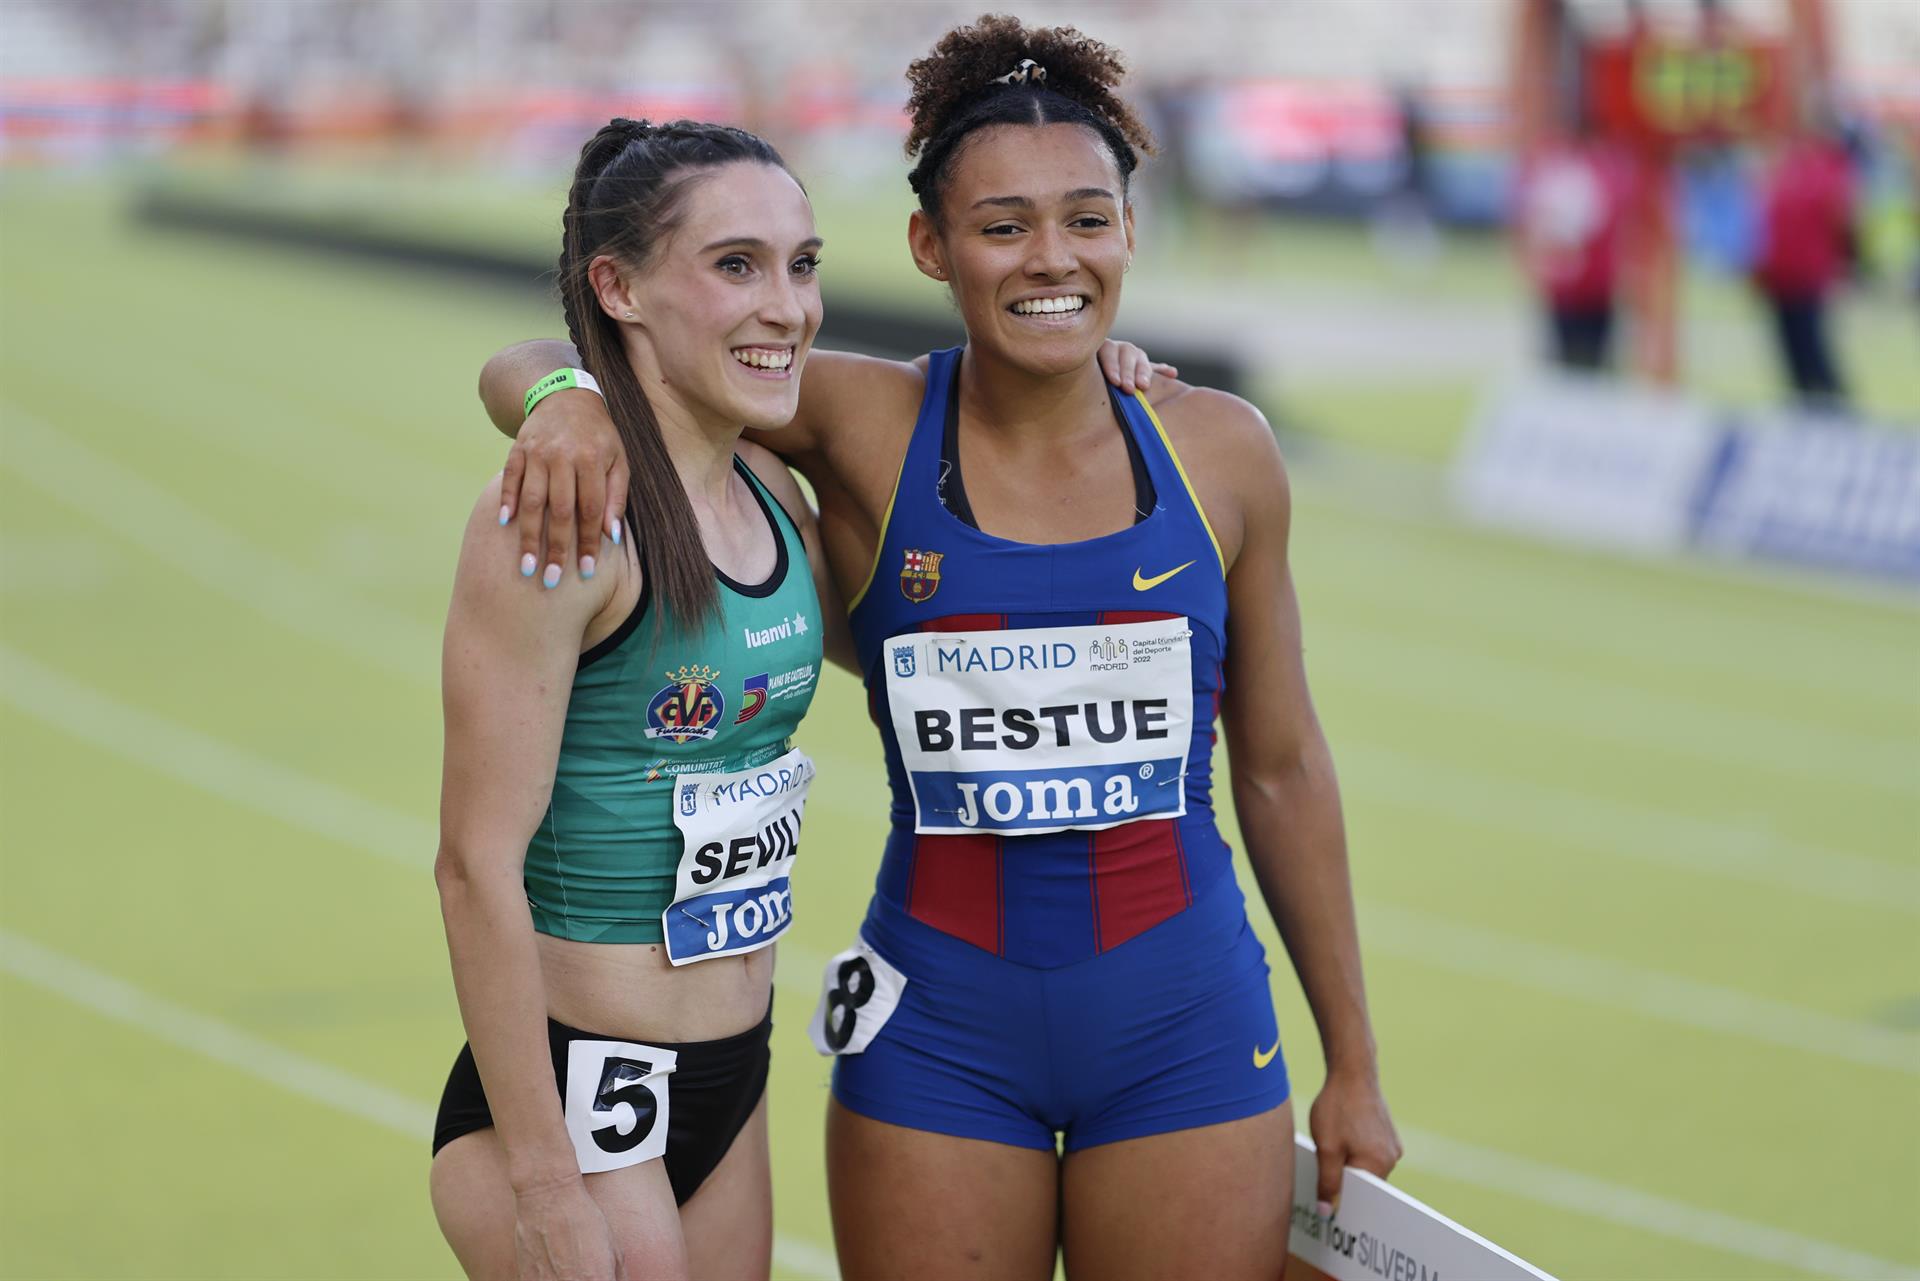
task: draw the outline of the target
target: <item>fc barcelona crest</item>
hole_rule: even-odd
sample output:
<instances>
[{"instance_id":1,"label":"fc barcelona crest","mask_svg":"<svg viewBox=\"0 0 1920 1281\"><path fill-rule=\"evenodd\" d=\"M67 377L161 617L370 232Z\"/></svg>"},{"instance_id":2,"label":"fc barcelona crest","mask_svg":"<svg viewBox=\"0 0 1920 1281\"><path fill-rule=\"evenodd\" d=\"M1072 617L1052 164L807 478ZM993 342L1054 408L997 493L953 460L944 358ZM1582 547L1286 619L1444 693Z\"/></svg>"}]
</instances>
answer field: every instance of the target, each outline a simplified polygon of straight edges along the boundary
<instances>
[{"instance_id":1,"label":"fc barcelona crest","mask_svg":"<svg viewBox=\"0 0 1920 1281\"><path fill-rule=\"evenodd\" d=\"M919 603L926 601L937 591L940 583L940 565L945 553L907 549L904 554L904 563L900 578L901 590L909 601Z\"/></svg>"}]
</instances>

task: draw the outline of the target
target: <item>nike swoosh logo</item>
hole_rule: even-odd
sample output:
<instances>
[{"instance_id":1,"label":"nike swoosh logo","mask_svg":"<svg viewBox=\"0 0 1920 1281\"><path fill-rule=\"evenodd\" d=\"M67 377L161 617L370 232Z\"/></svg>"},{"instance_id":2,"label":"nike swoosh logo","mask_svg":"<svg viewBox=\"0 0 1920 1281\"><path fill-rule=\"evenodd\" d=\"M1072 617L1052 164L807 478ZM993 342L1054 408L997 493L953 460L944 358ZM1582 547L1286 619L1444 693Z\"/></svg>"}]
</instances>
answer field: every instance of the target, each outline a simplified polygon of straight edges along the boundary
<instances>
[{"instance_id":1,"label":"nike swoosh logo","mask_svg":"<svg viewBox=\"0 0 1920 1281\"><path fill-rule=\"evenodd\" d=\"M1137 567L1134 573L1132 582L1135 591L1147 591L1165 582L1191 566L1196 561L1190 561L1151 578L1144 578Z\"/></svg>"},{"instance_id":2,"label":"nike swoosh logo","mask_svg":"<svg viewBox=\"0 0 1920 1281\"><path fill-rule=\"evenodd\" d=\"M1255 1069L1264 1069L1272 1062L1279 1048L1279 1040L1277 1039L1272 1047L1264 1051L1260 1050L1256 1043L1252 1057Z\"/></svg>"}]
</instances>

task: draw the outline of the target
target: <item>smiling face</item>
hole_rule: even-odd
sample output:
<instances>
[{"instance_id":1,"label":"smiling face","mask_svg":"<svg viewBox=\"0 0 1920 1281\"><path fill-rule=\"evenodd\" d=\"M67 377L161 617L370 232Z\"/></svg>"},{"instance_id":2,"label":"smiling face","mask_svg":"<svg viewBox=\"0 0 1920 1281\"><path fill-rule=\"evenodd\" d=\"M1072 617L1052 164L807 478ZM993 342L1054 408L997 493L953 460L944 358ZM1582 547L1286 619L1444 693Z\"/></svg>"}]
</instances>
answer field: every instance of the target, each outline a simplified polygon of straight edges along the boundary
<instances>
[{"instance_id":1,"label":"smiling face","mask_svg":"<svg viewBox=\"0 0 1920 1281\"><path fill-rule=\"evenodd\" d=\"M819 326L822 312L817 275L819 240L810 203L794 178L778 166L745 162L726 165L692 177L675 229L636 271L605 257L590 269L603 308L623 325L628 351L644 383L702 419L726 426L771 429L786 425L796 413L800 373Z\"/></svg>"},{"instance_id":2,"label":"smiling face","mask_svg":"<svg viewBox=\"0 0 1920 1281\"><path fill-rule=\"evenodd\" d=\"M1122 178L1109 151L1094 130L1074 124L992 126L967 139L942 193L939 225L916 211L909 234L916 261L927 274L950 281L972 345L1035 374L1062 374L1081 368L1091 360L1112 326L1132 245L1131 212L1124 202Z\"/></svg>"}]
</instances>

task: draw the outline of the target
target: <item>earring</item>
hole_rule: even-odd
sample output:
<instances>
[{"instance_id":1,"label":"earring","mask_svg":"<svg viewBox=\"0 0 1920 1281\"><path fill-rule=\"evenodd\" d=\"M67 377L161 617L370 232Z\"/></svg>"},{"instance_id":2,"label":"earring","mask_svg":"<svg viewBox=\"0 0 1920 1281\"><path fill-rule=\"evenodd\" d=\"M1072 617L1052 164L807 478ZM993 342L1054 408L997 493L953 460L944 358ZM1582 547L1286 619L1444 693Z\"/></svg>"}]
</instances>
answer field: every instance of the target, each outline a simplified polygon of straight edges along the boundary
<instances>
[{"instance_id":1,"label":"earring","mask_svg":"<svg viewBox=\"0 0 1920 1281\"><path fill-rule=\"evenodd\" d=\"M1123 266L1123 273L1130 271L1132 262L1132 255L1128 253Z\"/></svg>"},{"instance_id":2,"label":"earring","mask_svg":"<svg viewBox=\"0 0 1920 1281\"><path fill-rule=\"evenodd\" d=\"M624 313L625 319L630 320L635 319L635 312L629 310Z\"/></svg>"},{"instance_id":3,"label":"earring","mask_svg":"<svg viewBox=\"0 0 1920 1281\"><path fill-rule=\"evenodd\" d=\"M933 272L936 278L944 280L946 277L946 272L944 268L936 267Z\"/></svg>"}]
</instances>

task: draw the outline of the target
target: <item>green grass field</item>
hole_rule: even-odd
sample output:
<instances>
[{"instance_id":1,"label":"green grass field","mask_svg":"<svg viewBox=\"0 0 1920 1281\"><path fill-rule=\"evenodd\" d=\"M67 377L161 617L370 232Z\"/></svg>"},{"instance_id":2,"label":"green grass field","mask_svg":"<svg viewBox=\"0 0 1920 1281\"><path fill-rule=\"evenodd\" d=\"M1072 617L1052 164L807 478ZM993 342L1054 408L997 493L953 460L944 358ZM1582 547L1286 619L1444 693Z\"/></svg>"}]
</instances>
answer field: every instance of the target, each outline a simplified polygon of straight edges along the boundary
<instances>
[{"instance_id":1,"label":"green grass field","mask_svg":"<svg viewBox=\"0 0 1920 1281\"><path fill-rule=\"evenodd\" d=\"M430 877L439 750L437 637L461 521L503 450L471 397L477 362L500 343L555 328L539 300L410 272L134 228L109 185L8 177L0 188L0 506L5 849L0 903L0 1273L8 1277L453 1277L424 1196L430 1110L460 1035ZM1431 469L1304 450L1296 458L1296 560L1315 692L1342 770L1376 1029L1408 1156L1395 1181L1506 1246L1566 1277L1920 1277L1920 608L1772 572L1628 562L1542 546L1456 524ZM831 678L800 741L824 766L810 809L799 918L781 959L772 1093L780 1276L832 1275L818 1136L828 1073L803 1036L822 957L850 942L878 855L880 759L851 680ZM1285 1043L1303 1104L1319 1080L1313 1027L1283 963L1275 980ZM1321 417L1375 413L1375 388L1315 388ZM1458 406L1438 398L1425 429L1450 439Z\"/></svg>"}]
</instances>

